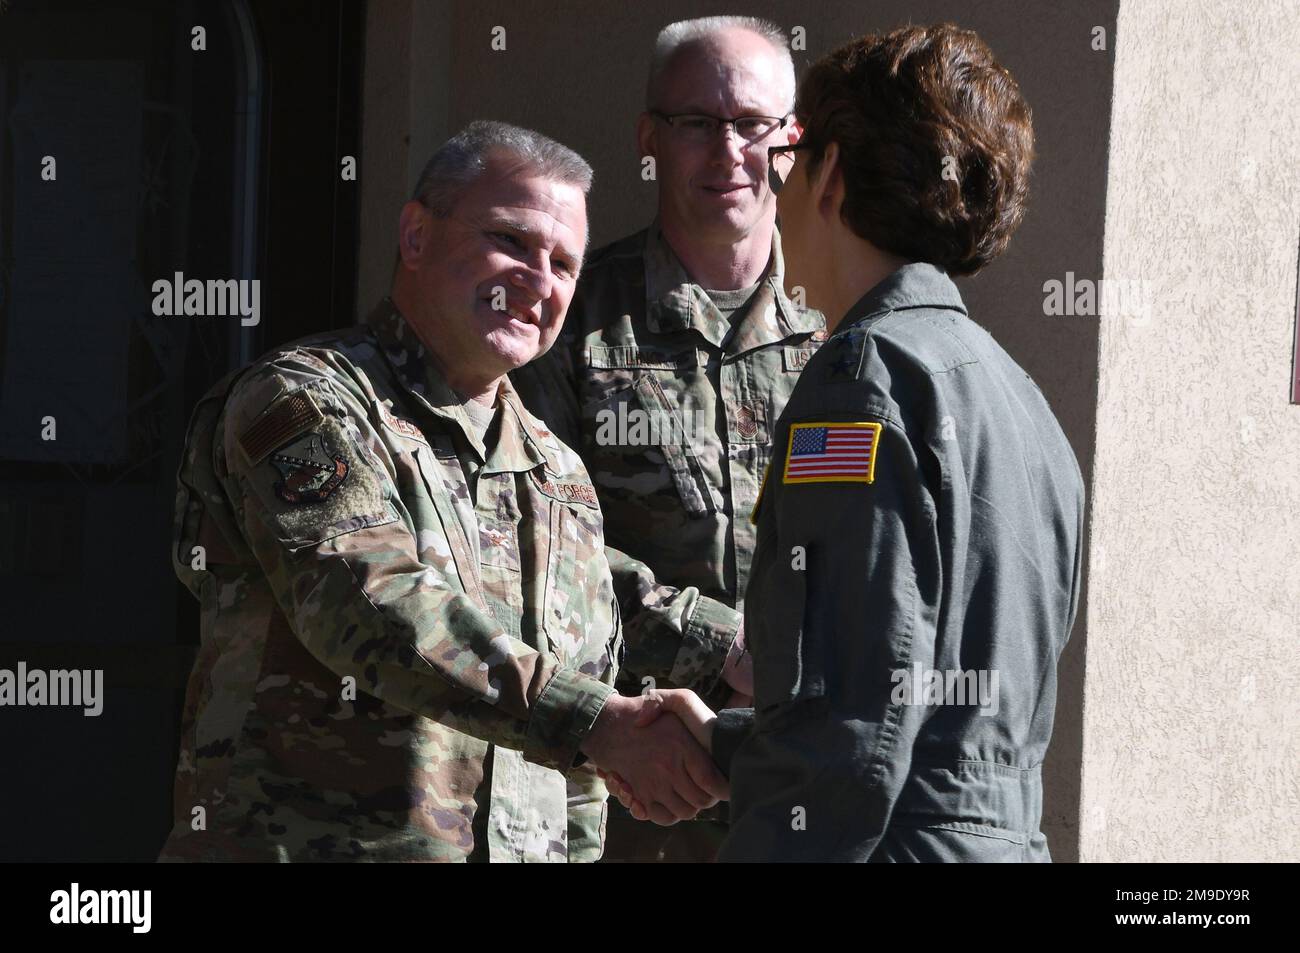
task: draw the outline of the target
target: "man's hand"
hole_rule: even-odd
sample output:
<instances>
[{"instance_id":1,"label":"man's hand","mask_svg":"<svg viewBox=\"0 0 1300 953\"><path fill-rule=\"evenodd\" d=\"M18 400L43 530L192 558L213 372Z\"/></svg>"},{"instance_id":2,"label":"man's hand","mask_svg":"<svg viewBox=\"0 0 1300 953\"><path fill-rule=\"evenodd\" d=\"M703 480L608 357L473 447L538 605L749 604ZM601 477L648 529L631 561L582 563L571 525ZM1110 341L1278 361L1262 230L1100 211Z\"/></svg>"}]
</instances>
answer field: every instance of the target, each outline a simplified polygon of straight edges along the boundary
<instances>
[{"instance_id":1,"label":"man's hand","mask_svg":"<svg viewBox=\"0 0 1300 953\"><path fill-rule=\"evenodd\" d=\"M581 748L607 779L612 776L621 779L615 783L636 791L641 813L639 820L649 819L665 827L690 818L728 796L728 786L705 747L713 729L710 723L707 732L700 731L698 706L712 718L713 714L691 691L655 691L639 697L610 696ZM687 710L687 716L659 718L664 710ZM691 731L684 722L689 717L697 722ZM692 701L664 696L689 695Z\"/></svg>"},{"instance_id":2,"label":"man's hand","mask_svg":"<svg viewBox=\"0 0 1300 953\"><path fill-rule=\"evenodd\" d=\"M703 751L710 751L714 724L716 716L692 690L652 690L645 695L635 723L635 731L645 731L667 722L685 726ZM597 764L611 794L617 798L637 820L654 820L659 823L650 792L635 780L618 770ZM721 783L723 792L718 799L728 798L727 784L709 758L709 764ZM665 713L676 714L676 718L659 718Z\"/></svg>"}]
</instances>

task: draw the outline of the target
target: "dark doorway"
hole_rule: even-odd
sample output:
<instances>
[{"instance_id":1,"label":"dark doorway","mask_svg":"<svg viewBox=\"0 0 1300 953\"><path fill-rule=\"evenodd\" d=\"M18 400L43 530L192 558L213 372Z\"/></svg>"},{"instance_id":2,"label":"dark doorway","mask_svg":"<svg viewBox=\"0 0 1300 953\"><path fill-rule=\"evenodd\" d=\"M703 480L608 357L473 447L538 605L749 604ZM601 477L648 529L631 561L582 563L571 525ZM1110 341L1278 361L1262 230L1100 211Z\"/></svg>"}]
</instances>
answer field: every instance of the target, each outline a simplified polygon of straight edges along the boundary
<instances>
[{"instance_id":1,"label":"dark doorway","mask_svg":"<svg viewBox=\"0 0 1300 953\"><path fill-rule=\"evenodd\" d=\"M75 707L0 707L0 860L153 860L170 826L178 711L198 635L196 604L173 577L168 558L176 471L189 412L212 381L276 343L353 322L358 208L357 183L340 179L340 160L358 150L364 5L358 0L10 0L0 6L0 588L6 623L0 631L0 669L103 669L103 711L91 718ZM186 278L261 281L259 319L156 315L152 283L179 273Z\"/></svg>"}]
</instances>

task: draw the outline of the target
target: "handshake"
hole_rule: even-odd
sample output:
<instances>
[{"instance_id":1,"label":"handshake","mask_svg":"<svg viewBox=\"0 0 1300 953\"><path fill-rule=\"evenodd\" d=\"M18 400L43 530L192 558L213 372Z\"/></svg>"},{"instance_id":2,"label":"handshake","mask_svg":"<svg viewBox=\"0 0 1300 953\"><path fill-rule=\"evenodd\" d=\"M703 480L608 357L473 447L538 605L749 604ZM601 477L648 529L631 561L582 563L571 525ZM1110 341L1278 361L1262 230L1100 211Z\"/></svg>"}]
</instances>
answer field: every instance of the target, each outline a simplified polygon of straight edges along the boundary
<instances>
[{"instance_id":1,"label":"handshake","mask_svg":"<svg viewBox=\"0 0 1300 953\"><path fill-rule=\"evenodd\" d=\"M636 698L611 694L582 747L609 788L637 820L651 820L665 827L694 817L701 811L729 797L728 783L715 766L710 753L715 714L692 690L652 690Z\"/></svg>"},{"instance_id":2,"label":"handshake","mask_svg":"<svg viewBox=\"0 0 1300 953\"><path fill-rule=\"evenodd\" d=\"M728 784L715 765L711 754L713 726L716 716L693 690L651 690L635 698L611 694L581 749L594 764L610 790L638 821L651 820L665 827L695 817L699 812L729 798ZM722 670L722 678L734 691L726 707L748 707L753 701L753 658L747 651L742 627L732 644Z\"/></svg>"}]
</instances>

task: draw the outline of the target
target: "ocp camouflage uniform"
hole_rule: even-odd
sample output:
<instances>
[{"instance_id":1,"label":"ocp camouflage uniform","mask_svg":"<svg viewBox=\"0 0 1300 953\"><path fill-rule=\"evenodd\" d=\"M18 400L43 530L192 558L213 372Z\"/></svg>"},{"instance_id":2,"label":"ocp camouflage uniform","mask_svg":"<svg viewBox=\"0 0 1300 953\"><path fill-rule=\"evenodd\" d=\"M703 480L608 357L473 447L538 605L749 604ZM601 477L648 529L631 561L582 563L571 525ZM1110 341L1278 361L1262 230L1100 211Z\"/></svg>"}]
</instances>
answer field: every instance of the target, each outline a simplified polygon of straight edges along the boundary
<instances>
[{"instance_id":1,"label":"ocp camouflage uniform","mask_svg":"<svg viewBox=\"0 0 1300 953\"><path fill-rule=\"evenodd\" d=\"M527 412L504 380L494 423L484 434L428 359L402 317L386 299L360 328L303 339L220 381L194 412L179 478L174 568L202 604L202 645L188 688L175 795L175 825L161 859L594 861L602 851L606 789L577 751L612 688L622 638L595 494L581 460ZM204 546L206 569L192 569L194 546Z\"/></svg>"},{"instance_id":2,"label":"ocp camouflage uniform","mask_svg":"<svg viewBox=\"0 0 1300 953\"><path fill-rule=\"evenodd\" d=\"M739 625L755 543L751 514L771 452L772 429L802 370L825 336L822 314L797 307L785 294L779 236L774 236L772 265L746 307L729 321L687 273L662 236L657 220L647 229L596 251L586 263L562 333L549 354L511 375L526 405L583 457L600 498L611 565L625 623L627 654L619 688L635 694L649 675L659 687L691 687L717 706L727 697L719 675ZM664 625L662 613L641 612L646 605L668 606L695 603L680 630Z\"/></svg>"}]
</instances>

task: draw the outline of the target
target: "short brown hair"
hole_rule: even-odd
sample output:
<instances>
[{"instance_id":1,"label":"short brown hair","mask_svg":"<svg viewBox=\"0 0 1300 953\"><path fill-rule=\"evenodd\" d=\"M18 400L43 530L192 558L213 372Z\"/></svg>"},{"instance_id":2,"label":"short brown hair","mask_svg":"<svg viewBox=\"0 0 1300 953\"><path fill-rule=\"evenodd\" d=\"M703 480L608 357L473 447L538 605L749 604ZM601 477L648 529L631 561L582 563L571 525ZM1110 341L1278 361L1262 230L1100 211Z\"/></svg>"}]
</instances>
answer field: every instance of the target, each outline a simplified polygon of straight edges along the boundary
<instances>
[{"instance_id":1,"label":"short brown hair","mask_svg":"<svg viewBox=\"0 0 1300 953\"><path fill-rule=\"evenodd\" d=\"M813 158L808 167L811 177L830 142L838 143L846 193L841 218L854 233L884 250L912 260L931 262L954 274L973 274L1001 253L1023 217L1033 150L1031 115L1015 81L975 33L946 23L932 26L910 26L853 40L815 63L801 84L795 109ZM956 180L943 174L946 167L956 172Z\"/></svg>"}]
</instances>

